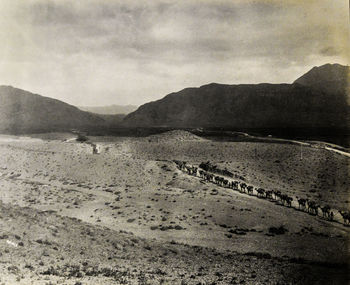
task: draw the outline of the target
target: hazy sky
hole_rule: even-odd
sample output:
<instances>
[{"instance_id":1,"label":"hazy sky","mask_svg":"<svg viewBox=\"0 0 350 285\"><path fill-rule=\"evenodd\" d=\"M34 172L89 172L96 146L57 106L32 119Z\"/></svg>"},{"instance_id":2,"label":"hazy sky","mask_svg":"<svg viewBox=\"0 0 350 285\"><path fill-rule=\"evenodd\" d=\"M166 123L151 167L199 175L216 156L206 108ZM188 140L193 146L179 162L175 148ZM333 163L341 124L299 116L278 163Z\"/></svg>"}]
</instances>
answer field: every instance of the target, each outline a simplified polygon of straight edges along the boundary
<instances>
[{"instance_id":1,"label":"hazy sky","mask_svg":"<svg viewBox=\"0 0 350 285\"><path fill-rule=\"evenodd\" d=\"M291 82L311 68L328 62L348 64L349 30L349 0L275 0L232 0L172 1L150 0L146 1L82 0L0 0L0 85L10 85L76 105L139 104L162 98L166 94L188 87L193 87L215 82L231 84L269 82L276 83Z\"/></svg>"}]
</instances>

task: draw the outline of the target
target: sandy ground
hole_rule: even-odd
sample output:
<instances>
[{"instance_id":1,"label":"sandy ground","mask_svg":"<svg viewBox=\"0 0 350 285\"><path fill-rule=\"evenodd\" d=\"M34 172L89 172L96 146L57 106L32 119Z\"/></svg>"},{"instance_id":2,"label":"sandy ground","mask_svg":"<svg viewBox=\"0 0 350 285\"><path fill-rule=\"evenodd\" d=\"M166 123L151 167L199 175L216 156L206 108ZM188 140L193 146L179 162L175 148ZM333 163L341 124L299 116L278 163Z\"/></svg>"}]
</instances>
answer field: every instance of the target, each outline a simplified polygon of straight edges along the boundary
<instances>
[{"instance_id":1,"label":"sandy ground","mask_svg":"<svg viewBox=\"0 0 350 285\"><path fill-rule=\"evenodd\" d=\"M181 131L144 138L127 138L95 137L89 138L101 148L101 153L93 156L91 145L71 141L68 134L31 138L4 136L0 138L0 260L0 284L124 284L347 284L349 275L348 263L350 254L349 239L350 227L343 225L340 217L334 222L268 201L217 186L186 174L178 170L173 160L182 160L195 165L207 160L242 177L246 183L280 191L289 195L313 199L321 204L328 204L334 209L349 210L349 157L328 150L284 144L229 142L212 142ZM282 234L274 234L270 228L282 226L286 231Z\"/></svg>"}]
</instances>

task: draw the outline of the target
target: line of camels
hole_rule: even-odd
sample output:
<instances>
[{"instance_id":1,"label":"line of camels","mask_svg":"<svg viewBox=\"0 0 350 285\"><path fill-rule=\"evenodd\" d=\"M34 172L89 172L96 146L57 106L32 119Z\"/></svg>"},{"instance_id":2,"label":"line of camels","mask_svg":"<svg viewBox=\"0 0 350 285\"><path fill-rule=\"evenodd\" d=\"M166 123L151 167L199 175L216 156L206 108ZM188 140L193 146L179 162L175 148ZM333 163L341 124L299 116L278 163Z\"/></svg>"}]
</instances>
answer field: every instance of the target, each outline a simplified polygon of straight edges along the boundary
<instances>
[{"instance_id":1,"label":"line of camels","mask_svg":"<svg viewBox=\"0 0 350 285\"><path fill-rule=\"evenodd\" d=\"M223 177L209 172L194 166L190 165L183 161L179 161L175 160L178 169L190 175L198 177L198 176L204 180L215 184L222 187L228 188L239 191L241 193L245 193L249 195L254 195L254 189L257 197L267 199L281 203L283 206L292 207L293 198L287 195L282 193L278 190L266 190L262 188L255 188L250 185L248 185L244 182L240 182L236 180L229 180ZM334 214L329 205L321 206L314 201L307 199L296 197L296 200L298 204L298 209L306 212L312 215L318 216L318 212L320 208L322 213L322 217L330 221L334 221ZM350 225L350 211L345 211L339 210L339 212L342 217L344 221L344 225Z\"/></svg>"}]
</instances>

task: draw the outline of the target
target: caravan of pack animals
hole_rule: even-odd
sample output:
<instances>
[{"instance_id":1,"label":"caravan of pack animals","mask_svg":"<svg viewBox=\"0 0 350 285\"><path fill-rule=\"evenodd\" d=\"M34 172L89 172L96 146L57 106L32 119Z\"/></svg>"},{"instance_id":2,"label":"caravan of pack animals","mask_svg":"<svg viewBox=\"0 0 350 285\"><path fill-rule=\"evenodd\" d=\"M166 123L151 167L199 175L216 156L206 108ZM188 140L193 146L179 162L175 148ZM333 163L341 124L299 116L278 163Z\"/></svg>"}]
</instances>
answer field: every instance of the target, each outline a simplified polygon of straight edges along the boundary
<instances>
[{"instance_id":1,"label":"caravan of pack animals","mask_svg":"<svg viewBox=\"0 0 350 285\"><path fill-rule=\"evenodd\" d=\"M255 191L257 197L267 199L273 202L276 202L288 207L292 207L292 203L294 198L282 193L280 190L267 190L248 185L244 182L236 180L231 180L227 179L223 176L227 176L233 178L235 175L226 169L222 170L211 164L210 162L202 163L197 167L188 164L184 161L175 161L179 169L193 176L198 176L208 182L216 183L216 185L245 193L253 196ZM298 210L305 211L310 214L318 216L319 210L320 209L322 213L322 217L330 221L334 221L334 214L329 205L322 206L313 201L296 196L296 200L298 204ZM338 210L343 219L345 225L350 225L350 211ZM222 176L213 174L219 172ZM243 176L238 178L244 180Z\"/></svg>"}]
</instances>

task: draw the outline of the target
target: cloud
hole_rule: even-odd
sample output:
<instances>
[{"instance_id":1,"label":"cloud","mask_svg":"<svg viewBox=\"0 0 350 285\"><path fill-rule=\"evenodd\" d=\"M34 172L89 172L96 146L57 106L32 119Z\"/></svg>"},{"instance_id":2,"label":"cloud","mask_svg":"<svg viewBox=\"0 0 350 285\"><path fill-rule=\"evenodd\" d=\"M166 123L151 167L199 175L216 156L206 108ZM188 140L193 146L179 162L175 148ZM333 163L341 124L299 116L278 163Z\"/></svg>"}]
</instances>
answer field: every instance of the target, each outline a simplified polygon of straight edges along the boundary
<instances>
[{"instance_id":1,"label":"cloud","mask_svg":"<svg viewBox=\"0 0 350 285\"><path fill-rule=\"evenodd\" d=\"M65 0L55 1L33 0L22 1L14 0L2 0L0 6L0 37L5 44L0 47L0 77L3 84L10 84L75 104L91 105L122 104L139 104L162 97L168 93L190 86L196 86L215 81L225 83L290 82L313 66L332 61L348 62L348 18L346 1L319 0L301 1L274 1L270 0L240 1L213 0L193 1L144 1L89 0L81 1Z\"/></svg>"}]
</instances>

